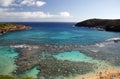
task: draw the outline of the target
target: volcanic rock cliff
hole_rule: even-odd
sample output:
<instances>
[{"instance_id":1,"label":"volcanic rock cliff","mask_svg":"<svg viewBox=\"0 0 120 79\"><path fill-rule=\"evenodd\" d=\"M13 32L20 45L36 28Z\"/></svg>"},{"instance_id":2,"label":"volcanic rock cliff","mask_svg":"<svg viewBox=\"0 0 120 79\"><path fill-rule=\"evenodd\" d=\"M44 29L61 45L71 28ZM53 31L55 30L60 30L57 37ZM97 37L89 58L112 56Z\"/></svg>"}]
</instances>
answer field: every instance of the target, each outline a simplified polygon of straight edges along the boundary
<instances>
[{"instance_id":1,"label":"volcanic rock cliff","mask_svg":"<svg viewBox=\"0 0 120 79\"><path fill-rule=\"evenodd\" d=\"M120 32L120 19L90 19L83 21L76 24L75 26L82 27L91 27L89 28L93 27L91 28L103 29L107 31L109 31Z\"/></svg>"}]
</instances>

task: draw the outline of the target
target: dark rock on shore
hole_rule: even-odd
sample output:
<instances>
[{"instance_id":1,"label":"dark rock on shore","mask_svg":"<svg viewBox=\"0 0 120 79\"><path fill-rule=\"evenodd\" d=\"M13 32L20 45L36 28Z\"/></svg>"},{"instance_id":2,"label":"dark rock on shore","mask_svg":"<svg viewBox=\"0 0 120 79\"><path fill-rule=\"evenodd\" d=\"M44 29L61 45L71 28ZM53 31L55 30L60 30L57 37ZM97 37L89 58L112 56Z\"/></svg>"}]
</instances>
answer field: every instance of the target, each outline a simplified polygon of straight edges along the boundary
<instances>
[{"instance_id":1,"label":"dark rock on shore","mask_svg":"<svg viewBox=\"0 0 120 79\"><path fill-rule=\"evenodd\" d=\"M120 32L120 19L90 19L83 21L76 24L74 25L80 27L84 27L97 28L98 30L103 29L107 31L109 31Z\"/></svg>"},{"instance_id":2,"label":"dark rock on shore","mask_svg":"<svg viewBox=\"0 0 120 79\"><path fill-rule=\"evenodd\" d=\"M30 28L31 27L20 24L11 24L5 23L1 23L0 26L0 34L3 34L7 32L20 30L26 30Z\"/></svg>"}]
</instances>

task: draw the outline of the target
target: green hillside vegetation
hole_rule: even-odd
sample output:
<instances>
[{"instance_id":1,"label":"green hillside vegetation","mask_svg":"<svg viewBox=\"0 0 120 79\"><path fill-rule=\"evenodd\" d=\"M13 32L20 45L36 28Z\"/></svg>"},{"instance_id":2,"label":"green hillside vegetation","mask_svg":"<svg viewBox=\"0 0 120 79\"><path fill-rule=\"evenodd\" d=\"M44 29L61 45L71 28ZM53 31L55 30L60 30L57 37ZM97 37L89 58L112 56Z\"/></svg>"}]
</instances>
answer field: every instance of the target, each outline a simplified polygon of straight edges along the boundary
<instances>
[{"instance_id":1,"label":"green hillside vegetation","mask_svg":"<svg viewBox=\"0 0 120 79\"><path fill-rule=\"evenodd\" d=\"M20 30L27 30L31 27L24 25L20 24L16 24L6 23L0 23L0 35L6 33L7 32Z\"/></svg>"},{"instance_id":2,"label":"green hillside vegetation","mask_svg":"<svg viewBox=\"0 0 120 79\"><path fill-rule=\"evenodd\" d=\"M4 23L6 24L3 23L1 24L0 25L0 29L3 28L14 26L17 24L12 24Z\"/></svg>"},{"instance_id":3,"label":"green hillside vegetation","mask_svg":"<svg viewBox=\"0 0 120 79\"><path fill-rule=\"evenodd\" d=\"M12 76L6 75L0 75L0 79L35 79L31 77L23 77L17 78Z\"/></svg>"},{"instance_id":4,"label":"green hillside vegetation","mask_svg":"<svg viewBox=\"0 0 120 79\"><path fill-rule=\"evenodd\" d=\"M80 22L78 22L78 23L74 25L80 27L84 27L97 28L99 30L103 30L116 32L120 32L120 19L90 19Z\"/></svg>"}]
</instances>

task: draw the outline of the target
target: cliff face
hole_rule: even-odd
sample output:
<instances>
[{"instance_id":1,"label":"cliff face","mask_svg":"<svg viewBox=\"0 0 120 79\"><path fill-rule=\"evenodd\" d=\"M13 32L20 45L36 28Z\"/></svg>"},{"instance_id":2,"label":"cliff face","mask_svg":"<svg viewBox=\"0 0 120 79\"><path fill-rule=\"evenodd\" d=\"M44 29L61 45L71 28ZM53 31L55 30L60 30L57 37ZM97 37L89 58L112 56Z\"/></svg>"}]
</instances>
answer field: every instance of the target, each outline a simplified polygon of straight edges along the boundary
<instances>
[{"instance_id":1,"label":"cliff face","mask_svg":"<svg viewBox=\"0 0 120 79\"><path fill-rule=\"evenodd\" d=\"M106 30L107 31L111 31L120 32L120 19L113 20L112 18L112 20L108 19L88 19L90 20L86 20L78 23L74 26L83 27L93 27Z\"/></svg>"},{"instance_id":2,"label":"cliff face","mask_svg":"<svg viewBox=\"0 0 120 79\"><path fill-rule=\"evenodd\" d=\"M31 27L19 24L0 24L0 34L1 34L12 31L21 30L26 30L30 28Z\"/></svg>"}]
</instances>

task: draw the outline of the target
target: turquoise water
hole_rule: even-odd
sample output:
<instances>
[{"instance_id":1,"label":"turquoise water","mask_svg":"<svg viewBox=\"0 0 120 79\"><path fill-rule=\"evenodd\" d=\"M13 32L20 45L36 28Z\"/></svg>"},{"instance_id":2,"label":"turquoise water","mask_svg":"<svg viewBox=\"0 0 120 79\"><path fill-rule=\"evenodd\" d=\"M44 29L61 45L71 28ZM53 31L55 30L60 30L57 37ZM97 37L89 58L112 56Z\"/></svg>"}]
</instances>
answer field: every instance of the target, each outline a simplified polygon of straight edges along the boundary
<instances>
[{"instance_id":1,"label":"turquoise water","mask_svg":"<svg viewBox=\"0 0 120 79\"><path fill-rule=\"evenodd\" d=\"M82 37L82 35L78 34L73 34L69 32L65 31L58 33L58 35L57 36L53 36L49 39L58 39L63 40L61 39L65 40L66 38L66 40L71 38L78 37Z\"/></svg>"},{"instance_id":2,"label":"turquoise water","mask_svg":"<svg viewBox=\"0 0 120 79\"><path fill-rule=\"evenodd\" d=\"M15 59L18 55L18 52L16 52L16 48L11 48L8 46L13 45L19 45L23 44L30 45L39 45L37 46L46 45L55 45L59 46L64 45L70 45L89 46L85 48L93 52L94 52L95 55L92 54L87 52L87 53L79 51L73 51L66 52L66 51L58 53L54 55L51 55L55 58L59 60L66 60L78 62L91 62L95 60L93 59L103 60L107 60L107 62L110 58L110 57L115 61L119 63L116 58L116 56L119 56L120 54L119 53L120 49L119 48L120 44L118 43L114 45L110 45L108 44L106 48L104 47L99 47L95 44L103 42L108 39L113 38L120 38L120 33L113 32L99 31L95 29L87 28L82 28L74 27L72 26L76 23L43 23L29 23L25 22L27 23L21 23L32 27L32 28L28 30L11 32L5 34L0 36L0 74L11 74L15 71L17 67L15 63ZM35 66L34 68L27 71L22 74L24 76L31 76L35 78L36 78L39 71ZM101 58L97 58L96 59L97 55L103 57L103 59ZM109 49L114 50L116 50L110 53L107 52L110 52ZM101 53L102 51L102 55L99 55L99 52ZM95 49L96 51L97 49L98 53L96 53ZM52 48L50 51L53 50ZM106 55L109 54L109 56ZM110 47L108 46L112 46ZM99 51L98 50L99 48ZM96 63L96 60L95 61Z\"/></svg>"},{"instance_id":3,"label":"turquoise water","mask_svg":"<svg viewBox=\"0 0 120 79\"><path fill-rule=\"evenodd\" d=\"M24 76L27 77L25 76L30 77L37 78L37 75L39 71L37 68L38 67L36 67L32 68L32 69L27 71L20 76Z\"/></svg>"},{"instance_id":4,"label":"turquoise water","mask_svg":"<svg viewBox=\"0 0 120 79\"><path fill-rule=\"evenodd\" d=\"M84 62L91 62L91 60L94 60L92 58L87 56L81 52L79 51L73 51L69 52L62 52L56 55L53 56L59 60L67 60L79 62L79 61Z\"/></svg>"},{"instance_id":5,"label":"turquoise water","mask_svg":"<svg viewBox=\"0 0 120 79\"><path fill-rule=\"evenodd\" d=\"M29 44L56 44L60 45L61 43L61 45L65 44L72 45L70 44L74 45L78 44L79 45L85 45L92 44L98 42L104 41L108 39L116 37L120 37L120 33L109 32L103 31L99 31L95 29L86 28L82 28L74 27L72 26L76 23L22 23L20 24L24 24L32 27L30 28L32 29L28 30L20 31L10 32L1 36L0 37L0 42L1 42L0 44L4 45L9 44L7 45L14 44L24 44L22 43Z\"/></svg>"},{"instance_id":6,"label":"turquoise water","mask_svg":"<svg viewBox=\"0 0 120 79\"><path fill-rule=\"evenodd\" d=\"M0 46L0 74L12 74L12 72L14 72L16 70L17 66L16 67L14 60L15 62L15 57L19 54L17 53L16 52L14 48L4 47Z\"/></svg>"}]
</instances>

